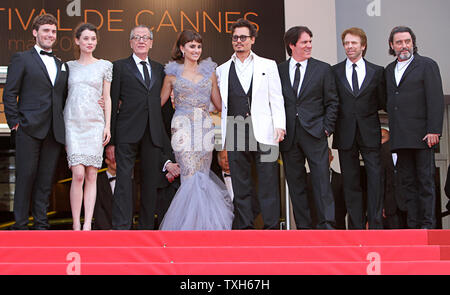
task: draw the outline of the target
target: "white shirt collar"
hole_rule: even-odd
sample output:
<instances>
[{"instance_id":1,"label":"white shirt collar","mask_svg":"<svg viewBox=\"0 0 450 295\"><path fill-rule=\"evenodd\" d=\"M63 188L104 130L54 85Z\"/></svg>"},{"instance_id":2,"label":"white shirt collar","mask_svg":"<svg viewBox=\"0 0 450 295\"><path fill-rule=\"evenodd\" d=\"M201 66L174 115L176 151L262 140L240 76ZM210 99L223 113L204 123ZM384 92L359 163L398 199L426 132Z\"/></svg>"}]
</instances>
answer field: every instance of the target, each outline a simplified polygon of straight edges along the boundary
<instances>
[{"instance_id":1,"label":"white shirt collar","mask_svg":"<svg viewBox=\"0 0 450 295\"><path fill-rule=\"evenodd\" d=\"M38 54L40 54L41 49L42 50L45 51L47 50L42 49L39 45L35 44L34 47ZM53 51L49 51L47 52L51 52ZM50 57L49 55L48 57Z\"/></svg>"},{"instance_id":2,"label":"white shirt collar","mask_svg":"<svg viewBox=\"0 0 450 295\"><path fill-rule=\"evenodd\" d=\"M137 65L141 65L140 64L141 61L146 61L148 65L150 65L148 57L144 60L143 60L138 57L137 57L135 53L134 52L132 56L134 60Z\"/></svg>"},{"instance_id":3,"label":"white shirt collar","mask_svg":"<svg viewBox=\"0 0 450 295\"><path fill-rule=\"evenodd\" d=\"M299 62L297 61L292 57L291 56L289 64L290 68L291 68L295 69L296 68L296 64L299 63L301 64L301 68L305 69L307 65L308 61L308 59L304 59L306 60Z\"/></svg>"},{"instance_id":4,"label":"white shirt collar","mask_svg":"<svg viewBox=\"0 0 450 295\"><path fill-rule=\"evenodd\" d=\"M111 173L107 170L104 172L106 172L108 179L112 177L117 176L115 175L109 174Z\"/></svg>"},{"instance_id":5,"label":"white shirt collar","mask_svg":"<svg viewBox=\"0 0 450 295\"><path fill-rule=\"evenodd\" d=\"M357 68L363 68L365 65L364 59L362 57L355 63L357 66ZM351 61L347 58L346 61L346 67L348 68L352 68L353 62Z\"/></svg>"},{"instance_id":6,"label":"white shirt collar","mask_svg":"<svg viewBox=\"0 0 450 295\"><path fill-rule=\"evenodd\" d=\"M398 58L397 61L397 67L400 69L406 68L406 66L410 63L411 63L414 58L414 55L412 55L408 60L402 61L398 61Z\"/></svg>"},{"instance_id":7,"label":"white shirt collar","mask_svg":"<svg viewBox=\"0 0 450 295\"><path fill-rule=\"evenodd\" d=\"M249 56L245 59L243 63L249 62L254 60L254 59L256 55L253 51L250 51L250 52ZM240 59L237 57L236 53L234 53L231 58L236 64L237 59L240 63Z\"/></svg>"}]
</instances>

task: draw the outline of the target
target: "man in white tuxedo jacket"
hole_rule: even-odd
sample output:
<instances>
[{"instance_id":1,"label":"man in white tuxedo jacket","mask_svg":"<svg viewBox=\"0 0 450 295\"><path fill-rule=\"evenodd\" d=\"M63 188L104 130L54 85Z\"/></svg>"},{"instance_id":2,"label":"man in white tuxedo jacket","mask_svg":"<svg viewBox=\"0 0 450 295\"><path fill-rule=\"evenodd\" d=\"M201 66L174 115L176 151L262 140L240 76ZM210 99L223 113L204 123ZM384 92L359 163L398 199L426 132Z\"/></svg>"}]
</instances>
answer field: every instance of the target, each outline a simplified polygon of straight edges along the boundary
<instances>
[{"instance_id":1,"label":"man in white tuxedo jacket","mask_svg":"<svg viewBox=\"0 0 450 295\"><path fill-rule=\"evenodd\" d=\"M240 19L231 26L232 34L232 44L235 52L230 60L218 67L216 71L222 98L222 113L221 118L222 146L227 148L234 193L235 218L233 224L233 229L253 229L252 194L252 163L255 163L258 180L258 196L265 229L279 229L280 208L278 156L279 154L278 143L284 139L286 124L284 105L279 74L275 61L260 57L251 51L256 37L256 27L245 19Z\"/></svg>"}]
</instances>

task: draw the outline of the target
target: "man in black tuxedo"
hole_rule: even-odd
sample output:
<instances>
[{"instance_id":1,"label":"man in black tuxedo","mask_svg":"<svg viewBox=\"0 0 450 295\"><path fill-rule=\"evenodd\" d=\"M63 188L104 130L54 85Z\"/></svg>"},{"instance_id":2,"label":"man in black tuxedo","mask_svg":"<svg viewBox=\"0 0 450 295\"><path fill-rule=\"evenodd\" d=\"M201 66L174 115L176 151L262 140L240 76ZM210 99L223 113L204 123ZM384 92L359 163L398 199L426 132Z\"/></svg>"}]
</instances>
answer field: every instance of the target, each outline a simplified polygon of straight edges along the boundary
<instances>
[{"instance_id":1,"label":"man in black tuxedo","mask_svg":"<svg viewBox=\"0 0 450 295\"><path fill-rule=\"evenodd\" d=\"M113 199L112 218L113 229L120 229L127 230L131 228L132 224L133 201L132 196L132 177L133 169L137 155L140 155L141 177L141 195L139 221L138 229L154 229L154 215L156 210L158 177L161 168L159 162L165 134L163 124L160 102L160 91L165 74L163 66L155 61L149 60L148 53L153 41L153 33L146 27L141 25L132 29L130 36L130 43L133 53L130 57L114 62L111 90L112 105L111 128L112 134L111 143L105 151L117 161L117 180ZM167 169L171 172L171 165L167 165ZM120 99L121 103L119 110L118 106Z\"/></svg>"},{"instance_id":2,"label":"man in black tuxedo","mask_svg":"<svg viewBox=\"0 0 450 295\"><path fill-rule=\"evenodd\" d=\"M335 133L333 139L333 148L338 149L340 166L343 180L345 200L347 208L349 229L365 229L363 202L363 191L360 179L360 164L359 155L362 155L367 178L367 220L370 229L383 229L382 211L383 191L381 173L381 137L378 110L385 108L385 89L384 68L371 63L364 59L367 48L367 38L365 33L362 29L353 27L346 30L342 33L341 38L347 57L344 61L333 66L333 71L335 76L339 99L339 110Z\"/></svg>"},{"instance_id":3,"label":"man in black tuxedo","mask_svg":"<svg viewBox=\"0 0 450 295\"><path fill-rule=\"evenodd\" d=\"M278 65L285 105L287 133L285 139L280 144L280 150L282 154L286 177L293 206L294 215L298 229L311 229L311 218L307 199L305 158L310 166L314 199L316 207L318 222L317 228L324 229L333 229L335 221L334 203L329 174L328 144L327 137L333 133L338 109L338 100L333 73L330 65L311 57L312 45L312 33L307 27L300 26L289 29L284 37L286 49L291 58Z\"/></svg>"},{"instance_id":4,"label":"man in black tuxedo","mask_svg":"<svg viewBox=\"0 0 450 295\"><path fill-rule=\"evenodd\" d=\"M225 150L221 150L223 151L214 151L213 156L213 162L211 170L224 182L230 195L232 199L234 198L232 182L231 181L230 167L229 166L227 151Z\"/></svg>"},{"instance_id":5,"label":"man in black tuxedo","mask_svg":"<svg viewBox=\"0 0 450 295\"><path fill-rule=\"evenodd\" d=\"M157 187L157 195L158 195L156 212L157 218L157 226L159 227L176 193L180 186L180 179L179 175L174 175L165 169L159 171L159 181ZM179 167L175 162L170 140L171 136L171 122L175 111L172 105L172 101L168 100L164 106L162 106L162 113L165 132L167 136L164 137L164 147L160 157L161 166L169 166L173 163ZM168 158L170 163L165 164Z\"/></svg>"},{"instance_id":6,"label":"man in black tuxedo","mask_svg":"<svg viewBox=\"0 0 450 295\"><path fill-rule=\"evenodd\" d=\"M382 136L381 141L382 144L381 149L381 155L383 171L384 195L383 223L385 229L401 229L406 228L406 206L404 198L404 195L401 190L401 180L398 171L397 158L397 154L391 153L389 139L389 130L382 128L381 131Z\"/></svg>"},{"instance_id":7,"label":"man in black tuxedo","mask_svg":"<svg viewBox=\"0 0 450 295\"><path fill-rule=\"evenodd\" d=\"M435 214L435 166L434 147L439 143L439 139L442 133L444 106L444 100L442 84L439 68L436 62L430 58L421 56L417 53L416 36L409 27L399 26L392 30L389 39L389 53L397 58L385 68L387 91L387 109L389 117L390 141L391 150L398 154L398 165L406 200L408 228L419 228L428 229L435 228L436 221Z\"/></svg>"},{"instance_id":8,"label":"man in black tuxedo","mask_svg":"<svg viewBox=\"0 0 450 295\"><path fill-rule=\"evenodd\" d=\"M32 30L36 43L34 47L27 51L14 54L10 62L3 98L7 122L12 131L12 137L15 132L16 152L16 187L14 199L14 217L16 222L11 228L16 229L27 229L30 204L30 200L35 229L48 229L49 225L47 217L47 212L54 174L61 148L65 143L65 127L63 117L63 110L67 93L68 67L57 58L53 56L52 48L56 40L57 30L57 20L52 14L38 15L33 21Z\"/></svg>"},{"instance_id":9,"label":"man in black tuxedo","mask_svg":"<svg viewBox=\"0 0 450 295\"><path fill-rule=\"evenodd\" d=\"M93 230L108 230L112 229L112 213L113 195L115 187L116 181L116 164L115 159L111 159L105 156L105 162L107 166L107 170L98 174L97 179L97 194L94 212L94 221Z\"/></svg>"}]
</instances>

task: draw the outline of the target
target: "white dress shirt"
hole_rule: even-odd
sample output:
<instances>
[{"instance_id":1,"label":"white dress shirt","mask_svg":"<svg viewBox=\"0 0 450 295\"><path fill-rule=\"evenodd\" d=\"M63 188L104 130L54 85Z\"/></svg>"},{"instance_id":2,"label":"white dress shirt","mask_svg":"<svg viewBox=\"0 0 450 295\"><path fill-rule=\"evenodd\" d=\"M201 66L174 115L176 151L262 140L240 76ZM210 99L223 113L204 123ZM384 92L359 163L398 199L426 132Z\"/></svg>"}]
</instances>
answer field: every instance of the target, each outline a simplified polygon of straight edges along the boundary
<instances>
[{"instance_id":1,"label":"white dress shirt","mask_svg":"<svg viewBox=\"0 0 450 295\"><path fill-rule=\"evenodd\" d=\"M289 72L291 84L293 87L295 77L296 65L298 63L300 63L300 81L297 94L297 97L301 89L301 87L306 71L308 61L307 59L301 62L296 61L294 58L291 58L289 64Z\"/></svg>"},{"instance_id":2,"label":"white dress shirt","mask_svg":"<svg viewBox=\"0 0 450 295\"><path fill-rule=\"evenodd\" d=\"M414 58L414 56L411 57L411 58L405 61L398 61L396 66L394 70L395 74L395 77L397 85L398 86L405 71Z\"/></svg>"},{"instance_id":3,"label":"white dress shirt","mask_svg":"<svg viewBox=\"0 0 450 295\"><path fill-rule=\"evenodd\" d=\"M392 158L394 166L396 166L398 158L398 157L397 153L392 153Z\"/></svg>"},{"instance_id":4,"label":"white dress shirt","mask_svg":"<svg viewBox=\"0 0 450 295\"><path fill-rule=\"evenodd\" d=\"M151 81L151 67L149 62L148 57L144 60L142 60L133 53L133 58L141 74L144 81L145 81L145 79L143 70L143 66L142 66L141 62L144 61L147 63L147 66L149 74L150 79Z\"/></svg>"},{"instance_id":5,"label":"white dress shirt","mask_svg":"<svg viewBox=\"0 0 450 295\"><path fill-rule=\"evenodd\" d=\"M225 177L224 173L226 172L222 171L222 176L224 180L224 182L227 188L228 193L230 194L231 200L235 199L234 198L234 195L233 190L231 176Z\"/></svg>"},{"instance_id":6,"label":"white dress shirt","mask_svg":"<svg viewBox=\"0 0 450 295\"><path fill-rule=\"evenodd\" d=\"M113 180L109 182L110 184L111 190L113 194L115 189L116 180ZM111 175L106 169L106 175L107 173L108 180L112 177L116 176L114 175L115 176Z\"/></svg>"},{"instance_id":7,"label":"white dress shirt","mask_svg":"<svg viewBox=\"0 0 450 295\"><path fill-rule=\"evenodd\" d=\"M361 58L354 64L356 64L355 71L356 69L358 80L358 88L361 89L361 85L362 85L366 75L366 66L365 62L363 58ZM351 89L353 90L352 76L353 72L353 62L351 61L347 58L346 65L346 77L349 83Z\"/></svg>"},{"instance_id":8,"label":"white dress shirt","mask_svg":"<svg viewBox=\"0 0 450 295\"><path fill-rule=\"evenodd\" d=\"M241 60L236 56L236 52L235 54L233 54L232 58L235 64L236 73L241 84L246 94L249 91L252 80L253 74L254 57L254 53L251 51L249 56L242 63Z\"/></svg>"},{"instance_id":9,"label":"white dress shirt","mask_svg":"<svg viewBox=\"0 0 450 295\"><path fill-rule=\"evenodd\" d=\"M52 85L54 85L56 79L57 71L57 66L54 57L43 54L40 54L40 51L44 49L41 48L36 44L34 47L44 64L46 68L51 81Z\"/></svg>"}]
</instances>

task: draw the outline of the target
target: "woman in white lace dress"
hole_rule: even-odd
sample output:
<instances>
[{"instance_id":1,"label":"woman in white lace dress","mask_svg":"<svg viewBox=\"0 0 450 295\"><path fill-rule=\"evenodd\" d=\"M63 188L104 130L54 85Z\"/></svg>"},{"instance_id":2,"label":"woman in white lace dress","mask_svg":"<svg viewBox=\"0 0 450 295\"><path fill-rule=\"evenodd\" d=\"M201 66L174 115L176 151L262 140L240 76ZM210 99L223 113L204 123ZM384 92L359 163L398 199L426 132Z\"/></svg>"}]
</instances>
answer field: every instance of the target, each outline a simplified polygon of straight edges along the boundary
<instances>
[{"instance_id":1,"label":"woman in white lace dress","mask_svg":"<svg viewBox=\"0 0 450 295\"><path fill-rule=\"evenodd\" d=\"M84 219L83 230L90 230L95 203L97 171L102 165L104 146L110 141L110 126L111 108L110 87L112 79L112 63L108 61L94 58L93 53L97 44L97 30L95 26L86 22L75 29L75 42L79 49L79 59L67 62L69 68L68 95L64 111L64 117L66 132L66 147L68 164L72 172L72 181L70 191L70 199L73 221L73 230L81 230L80 216L82 203L84 198ZM98 101L103 98L104 104L103 110Z\"/></svg>"}]
</instances>

